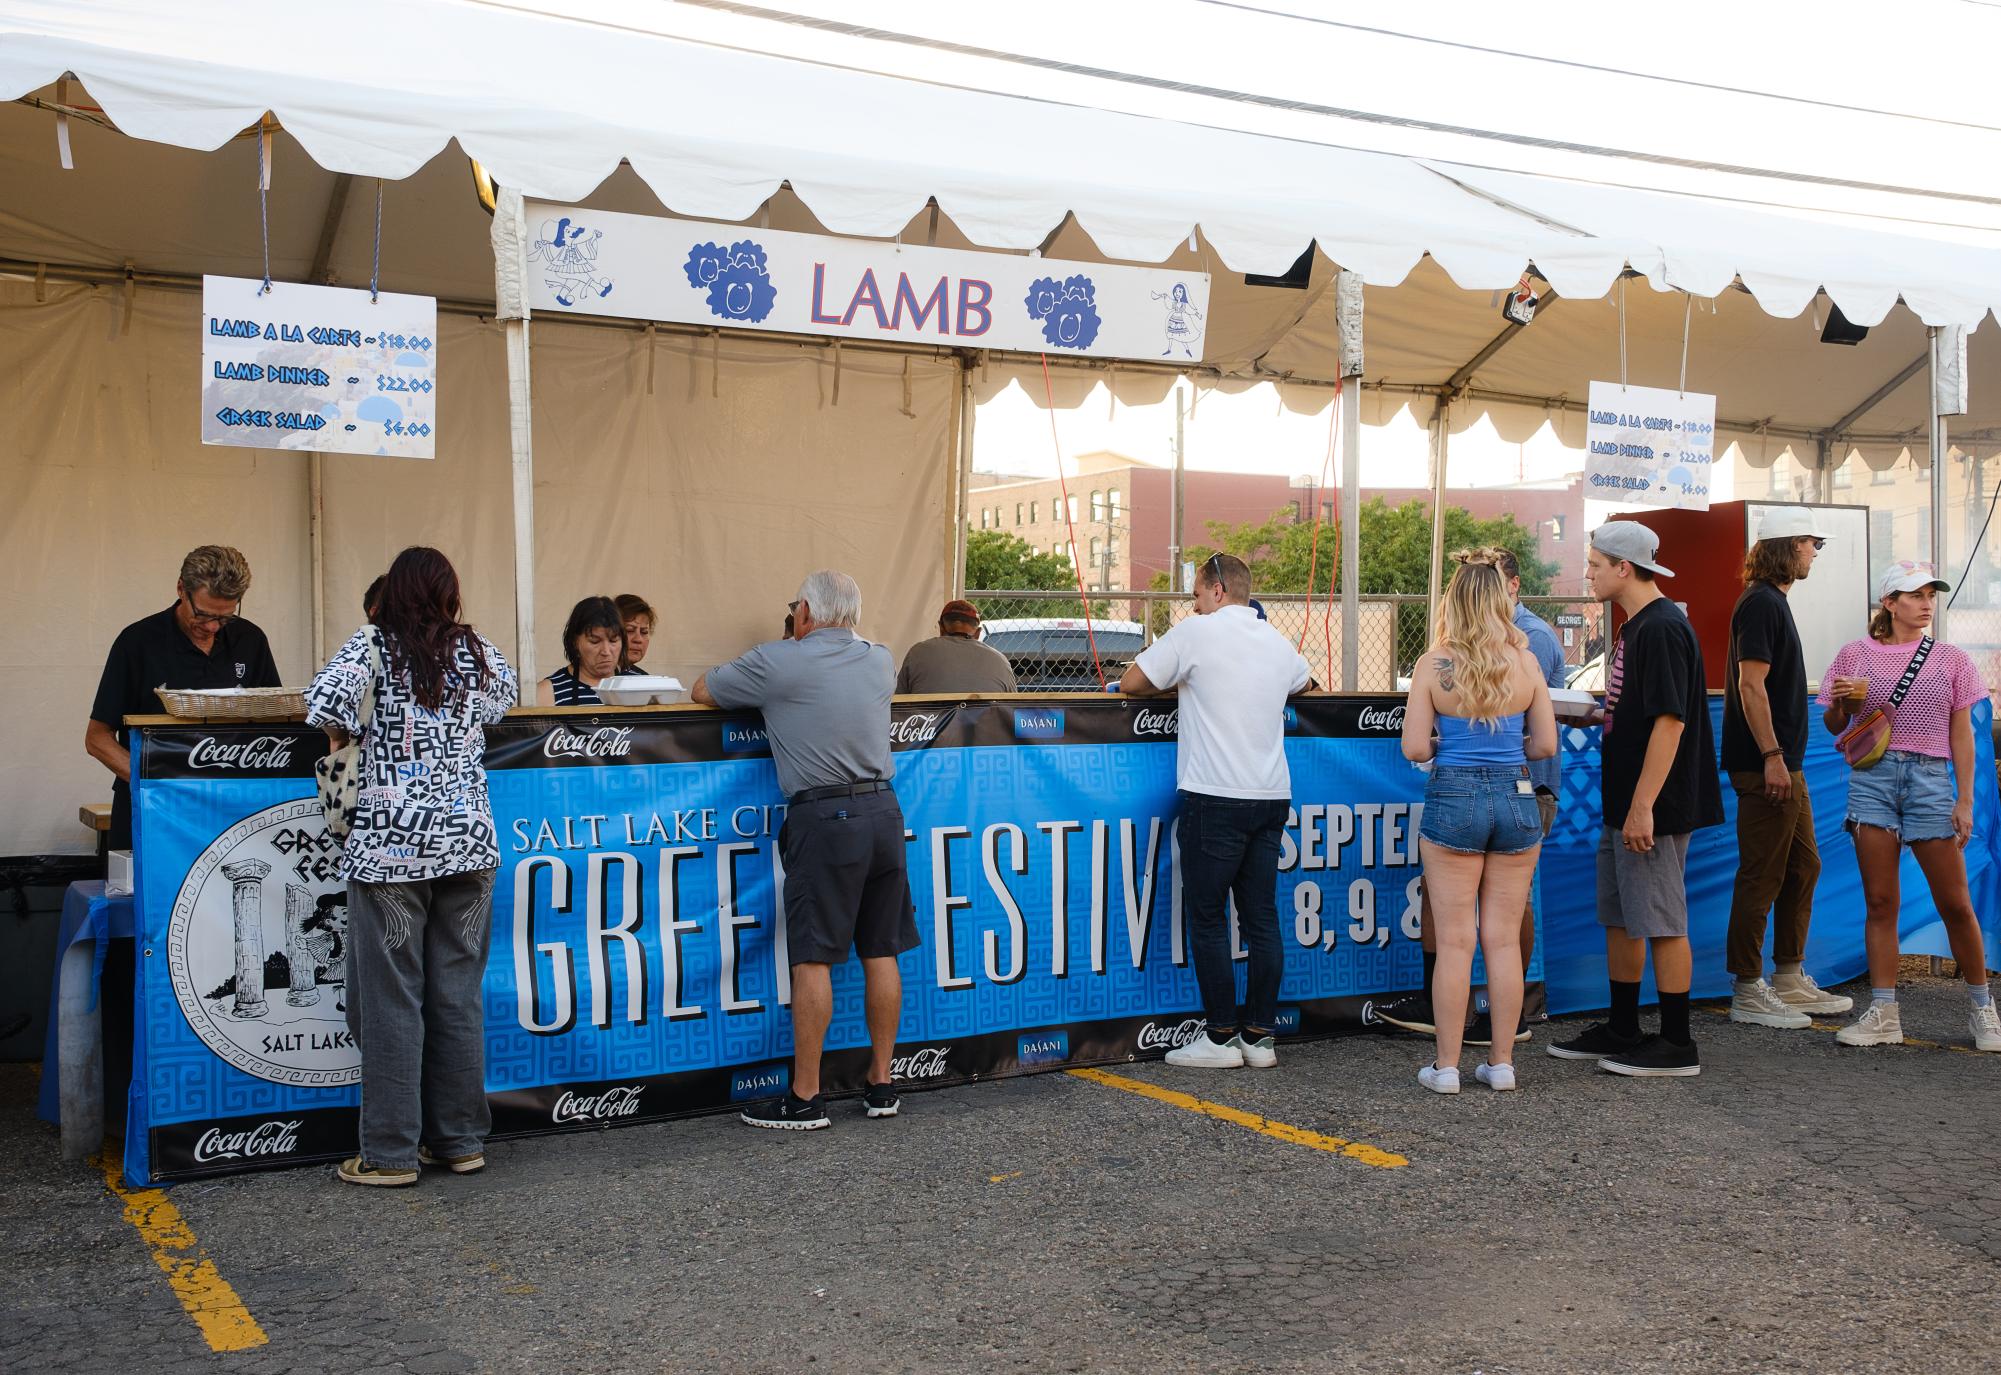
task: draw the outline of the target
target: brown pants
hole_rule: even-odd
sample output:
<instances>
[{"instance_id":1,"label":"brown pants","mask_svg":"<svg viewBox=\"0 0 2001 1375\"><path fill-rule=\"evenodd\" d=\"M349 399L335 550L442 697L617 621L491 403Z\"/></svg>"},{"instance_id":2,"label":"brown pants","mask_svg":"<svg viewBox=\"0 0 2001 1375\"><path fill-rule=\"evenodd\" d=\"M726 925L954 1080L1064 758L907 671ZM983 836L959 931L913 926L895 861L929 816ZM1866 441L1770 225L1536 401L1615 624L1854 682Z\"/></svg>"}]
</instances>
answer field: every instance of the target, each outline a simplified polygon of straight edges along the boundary
<instances>
[{"instance_id":1,"label":"brown pants","mask_svg":"<svg viewBox=\"0 0 2001 1375\"><path fill-rule=\"evenodd\" d=\"M1733 772L1729 779L1738 796L1737 836L1740 854L1726 944L1726 964L1736 978L1755 979L1763 976L1763 949L1768 911L1774 914L1774 959L1780 965L1802 961L1811 917L1812 898L1821 868L1805 777L1798 772L1791 773L1791 796L1782 803L1766 798L1762 772Z\"/></svg>"}]
</instances>

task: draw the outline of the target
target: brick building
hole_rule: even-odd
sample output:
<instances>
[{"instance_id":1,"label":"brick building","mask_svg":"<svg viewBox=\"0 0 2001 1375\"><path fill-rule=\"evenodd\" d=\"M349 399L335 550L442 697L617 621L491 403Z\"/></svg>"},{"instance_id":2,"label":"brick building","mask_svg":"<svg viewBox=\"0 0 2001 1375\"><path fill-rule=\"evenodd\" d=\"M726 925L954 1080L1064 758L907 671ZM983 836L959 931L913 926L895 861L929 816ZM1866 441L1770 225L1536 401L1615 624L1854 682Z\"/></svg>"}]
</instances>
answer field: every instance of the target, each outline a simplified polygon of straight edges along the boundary
<instances>
[{"instance_id":1,"label":"brick building","mask_svg":"<svg viewBox=\"0 0 2001 1375\"><path fill-rule=\"evenodd\" d=\"M968 529L997 529L1019 537L1043 551L1069 555L1083 566L1089 586L1109 589L1146 588L1155 574L1168 571L1174 475L1170 469L1107 450L1077 457L1068 485L1077 550L1064 518L1063 485L1053 479L975 473L969 494ZM1316 500L1330 526L1338 514L1339 492L1332 488L1299 487L1285 476L1191 471L1184 474L1184 538L1190 546L1208 543L1208 523L1263 522L1282 510L1310 522ZM1583 489L1575 475L1559 482L1448 490L1448 500L1482 520L1508 513L1537 532L1542 559L1560 566L1556 589L1567 591L1580 581L1583 562ZM1393 508L1414 499L1429 503L1430 491L1422 488L1364 488L1363 501L1382 496Z\"/></svg>"}]
</instances>

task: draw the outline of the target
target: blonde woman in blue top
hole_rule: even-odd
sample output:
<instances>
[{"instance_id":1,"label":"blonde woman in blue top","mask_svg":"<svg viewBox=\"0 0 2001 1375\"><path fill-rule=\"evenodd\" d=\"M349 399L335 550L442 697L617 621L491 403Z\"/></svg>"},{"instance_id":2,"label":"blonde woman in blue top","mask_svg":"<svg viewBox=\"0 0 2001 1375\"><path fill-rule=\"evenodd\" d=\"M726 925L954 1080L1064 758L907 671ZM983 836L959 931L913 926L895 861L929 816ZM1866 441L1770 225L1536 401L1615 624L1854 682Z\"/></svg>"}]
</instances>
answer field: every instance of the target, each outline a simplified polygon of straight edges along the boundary
<instances>
[{"instance_id":1,"label":"blonde woman in blue top","mask_svg":"<svg viewBox=\"0 0 2001 1375\"><path fill-rule=\"evenodd\" d=\"M1493 1029L1491 1056L1475 1075L1494 1090L1514 1090L1513 1041L1525 990L1519 924L1542 841L1540 812L1527 762L1552 757L1558 745L1554 712L1542 671L1513 617L1499 549L1454 553L1457 566L1441 603L1435 639L1414 668L1401 744L1406 758L1431 765L1420 832L1424 879L1436 927L1438 954L1433 986L1436 1056L1419 1074L1420 1083L1436 1093L1456 1095L1476 935L1485 958Z\"/></svg>"}]
</instances>

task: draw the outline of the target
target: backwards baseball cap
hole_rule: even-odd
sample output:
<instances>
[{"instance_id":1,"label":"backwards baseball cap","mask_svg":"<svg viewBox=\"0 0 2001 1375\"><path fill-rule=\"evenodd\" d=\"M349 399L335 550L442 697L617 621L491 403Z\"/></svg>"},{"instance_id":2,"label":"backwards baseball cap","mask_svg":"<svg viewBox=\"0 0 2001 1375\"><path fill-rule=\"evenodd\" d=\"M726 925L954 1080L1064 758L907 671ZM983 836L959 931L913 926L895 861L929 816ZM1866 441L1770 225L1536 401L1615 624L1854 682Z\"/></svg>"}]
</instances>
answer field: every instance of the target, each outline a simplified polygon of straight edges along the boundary
<instances>
[{"instance_id":1,"label":"backwards baseball cap","mask_svg":"<svg viewBox=\"0 0 2001 1375\"><path fill-rule=\"evenodd\" d=\"M1608 558L1624 561L1649 570L1661 577L1674 577L1673 572L1656 562L1659 540L1655 532L1638 521L1616 520L1605 523L1591 533L1590 545Z\"/></svg>"},{"instance_id":2,"label":"backwards baseball cap","mask_svg":"<svg viewBox=\"0 0 2001 1375\"><path fill-rule=\"evenodd\" d=\"M1950 584L1937 576L1933 564L1922 561L1900 560L1889 565L1878 580L1876 595L1879 601L1890 596L1929 587L1941 591L1951 591Z\"/></svg>"},{"instance_id":3,"label":"backwards baseball cap","mask_svg":"<svg viewBox=\"0 0 2001 1375\"><path fill-rule=\"evenodd\" d=\"M1802 506L1779 506L1766 508L1756 536L1758 542L1781 539L1806 537L1824 539L1832 537L1832 531L1812 510Z\"/></svg>"},{"instance_id":4,"label":"backwards baseball cap","mask_svg":"<svg viewBox=\"0 0 2001 1375\"><path fill-rule=\"evenodd\" d=\"M955 619L977 624L981 619L979 611L970 602L960 599L952 599L945 604L940 614L939 620Z\"/></svg>"}]
</instances>

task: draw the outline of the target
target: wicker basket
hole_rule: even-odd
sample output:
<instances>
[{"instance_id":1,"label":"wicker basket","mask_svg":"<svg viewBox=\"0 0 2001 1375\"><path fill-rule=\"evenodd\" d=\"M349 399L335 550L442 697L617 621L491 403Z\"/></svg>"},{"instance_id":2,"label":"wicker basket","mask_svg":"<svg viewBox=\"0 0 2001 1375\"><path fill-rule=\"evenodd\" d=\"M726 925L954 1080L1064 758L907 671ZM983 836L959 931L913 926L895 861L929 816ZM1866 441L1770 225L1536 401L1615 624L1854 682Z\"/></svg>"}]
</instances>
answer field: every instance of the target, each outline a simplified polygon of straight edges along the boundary
<instances>
[{"instance_id":1,"label":"wicker basket","mask_svg":"<svg viewBox=\"0 0 2001 1375\"><path fill-rule=\"evenodd\" d=\"M173 716L192 719L247 720L301 719L307 714L304 689L282 687L221 690L171 689L161 686L155 690L167 712Z\"/></svg>"}]
</instances>

